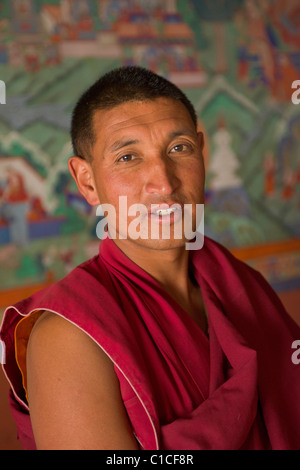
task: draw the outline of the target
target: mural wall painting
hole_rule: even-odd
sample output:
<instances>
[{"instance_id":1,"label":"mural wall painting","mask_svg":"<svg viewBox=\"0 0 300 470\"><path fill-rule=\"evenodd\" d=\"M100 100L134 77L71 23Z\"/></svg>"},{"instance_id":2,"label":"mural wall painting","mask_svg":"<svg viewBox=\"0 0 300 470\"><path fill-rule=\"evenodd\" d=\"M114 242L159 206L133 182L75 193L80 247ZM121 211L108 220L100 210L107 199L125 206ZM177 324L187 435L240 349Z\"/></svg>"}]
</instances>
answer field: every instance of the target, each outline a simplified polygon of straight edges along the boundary
<instances>
[{"instance_id":1,"label":"mural wall painting","mask_svg":"<svg viewBox=\"0 0 300 470\"><path fill-rule=\"evenodd\" d=\"M80 94L101 74L119 65L139 64L163 75L183 88L194 104L206 139L205 156L207 179L206 188L205 233L224 244L263 273L277 290L300 286L300 106L292 101L293 83L300 78L300 8L298 0L236 0L200 2L193 0L118 0L47 0L3 0L0 4L0 241L0 307L34 288L62 277L78 263L97 252L99 242L95 229L97 219L94 212L79 195L67 171L67 161L72 152L69 135L71 111Z\"/></svg>"}]
</instances>

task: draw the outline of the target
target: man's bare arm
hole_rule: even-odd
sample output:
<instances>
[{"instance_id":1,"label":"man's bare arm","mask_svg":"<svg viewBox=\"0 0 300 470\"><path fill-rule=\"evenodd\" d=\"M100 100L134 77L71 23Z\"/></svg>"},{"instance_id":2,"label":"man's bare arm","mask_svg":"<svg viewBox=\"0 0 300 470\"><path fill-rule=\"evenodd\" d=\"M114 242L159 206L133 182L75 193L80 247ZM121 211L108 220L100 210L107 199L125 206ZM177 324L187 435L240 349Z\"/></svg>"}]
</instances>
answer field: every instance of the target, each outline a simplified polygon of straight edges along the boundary
<instances>
[{"instance_id":1,"label":"man's bare arm","mask_svg":"<svg viewBox=\"0 0 300 470\"><path fill-rule=\"evenodd\" d=\"M27 353L27 387L30 412L37 449L139 449L131 429L120 394L119 384L112 362L96 343L86 334L65 319L46 311L39 319L35 325L30 336Z\"/></svg>"}]
</instances>

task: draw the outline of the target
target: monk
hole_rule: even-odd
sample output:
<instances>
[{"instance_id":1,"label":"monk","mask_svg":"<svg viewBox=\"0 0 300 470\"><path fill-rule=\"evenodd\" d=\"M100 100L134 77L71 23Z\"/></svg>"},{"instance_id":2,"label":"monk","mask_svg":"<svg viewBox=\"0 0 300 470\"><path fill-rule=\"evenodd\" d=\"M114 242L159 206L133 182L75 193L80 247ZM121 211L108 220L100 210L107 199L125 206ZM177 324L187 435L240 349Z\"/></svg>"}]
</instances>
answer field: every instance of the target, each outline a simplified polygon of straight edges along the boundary
<instances>
[{"instance_id":1,"label":"monk","mask_svg":"<svg viewBox=\"0 0 300 470\"><path fill-rule=\"evenodd\" d=\"M81 193L91 205L105 207L107 219L98 254L76 268L63 279L6 310L0 335L6 349L5 373L11 385L10 406L18 427L19 437L25 449L103 449L150 450L177 449L191 450L214 449L300 449L300 366L293 360L293 347L300 338L300 329L287 314L277 296L260 274L231 255L223 246L208 238L199 236L198 208L203 206L205 177L202 151L204 143L194 108L182 91L165 79L140 67L124 67L107 73L85 92L74 108L71 133L75 155L69 159L69 169ZM125 214L120 203L125 198L128 210ZM140 217L133 211L137 204ZM168 235L163 237L166 226Z\"/></svg>"}]
</instances>

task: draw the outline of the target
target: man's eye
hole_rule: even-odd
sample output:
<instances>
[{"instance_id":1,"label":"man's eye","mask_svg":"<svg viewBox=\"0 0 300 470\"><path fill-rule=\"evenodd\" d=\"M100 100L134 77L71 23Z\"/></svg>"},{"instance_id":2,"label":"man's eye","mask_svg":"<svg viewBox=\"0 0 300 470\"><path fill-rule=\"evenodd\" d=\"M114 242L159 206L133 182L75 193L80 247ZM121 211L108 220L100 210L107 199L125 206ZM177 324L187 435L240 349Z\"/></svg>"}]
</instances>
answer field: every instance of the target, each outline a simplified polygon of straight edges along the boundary
<instances>
[{"instance_id":1,"label":"man's eye","mask_svg":"<svg viewBox=\"0 0 300 470\"><path fill-rule=\"evenodd\" d=\"M132 160L133 160L134 156L133 158L133 155L127 154L125 155L124 155L117 160L119 162L128 162Z\"/></svg>"},{"instance_id":2,"label":"man's eye","mask_svg":"<svg viewBox=\"0 0 300 470\"><path fill-rule=\"evenodd\" d=\"M183 152L187 150L188 150L189 147L187 145L181 144L179 144L175 146L171 149L171 152L175 153L176 152Z\"/></svg>"}]
</instances>

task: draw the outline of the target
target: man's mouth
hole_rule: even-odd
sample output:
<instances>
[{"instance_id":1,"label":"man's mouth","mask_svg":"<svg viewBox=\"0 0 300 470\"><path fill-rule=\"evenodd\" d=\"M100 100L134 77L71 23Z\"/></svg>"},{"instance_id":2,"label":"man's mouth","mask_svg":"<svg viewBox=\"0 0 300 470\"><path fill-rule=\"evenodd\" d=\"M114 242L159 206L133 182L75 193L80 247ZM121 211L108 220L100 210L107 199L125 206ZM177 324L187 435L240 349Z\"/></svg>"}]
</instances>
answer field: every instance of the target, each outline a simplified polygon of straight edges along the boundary
<instances>
[{"instance_id":1,"label":"man's mouth","mask_svg":"<svg viewBox=\"0 0 300 470\"><path fill-rule=\"evenodd\" d=\"M179 209L175 208L169 208L167 209L159 209L154 212L156 214L160 216L164 216L169 215Z\"/></svg>"},{"instance_id":2,"label":"man's mouth","mask_svg":"<svg viewBox=\"0 0 300 470\"><path fill-rule=\"evenodd\" d=\"M171 204L152 204L151 207L149 214L152 220L155 220L159 222L165 222L174 223L178 218L178 221L181 216L183 208L179 203L175 203Z\"/></svg>"},{"instance_id":3,"label":"man's mouth","mask_svg":"<svg viewBox=\"0 0 300 470\"><path fill-rule=\"evenodd\" d=\"M175 211L176 210L181 210L183 206L179 203L175 202L170 202L172 203L167 203L151 204L149 211L150 213L154 213L159 214L159 213L163 214L167 214Z\"/></svg>"}]
</instances>

